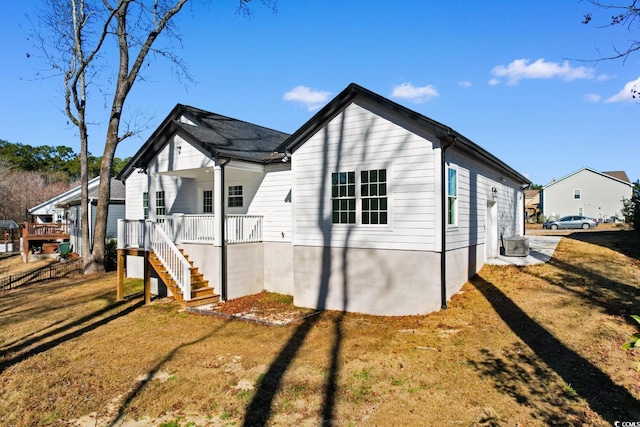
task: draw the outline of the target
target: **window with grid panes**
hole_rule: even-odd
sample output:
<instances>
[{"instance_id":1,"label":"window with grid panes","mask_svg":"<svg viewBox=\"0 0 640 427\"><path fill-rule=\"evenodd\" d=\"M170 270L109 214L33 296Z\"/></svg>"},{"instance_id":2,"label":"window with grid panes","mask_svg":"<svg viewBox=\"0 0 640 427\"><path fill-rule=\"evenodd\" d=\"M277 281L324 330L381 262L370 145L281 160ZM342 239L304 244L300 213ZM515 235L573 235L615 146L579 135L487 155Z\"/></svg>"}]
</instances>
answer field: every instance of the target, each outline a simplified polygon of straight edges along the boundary
<instances>
[{"instance_id":1,"label":"window with grid panes","mask_svg":"<svg viewBox=\"0 0 640 427\"><path fill-rule=\"evenodd\" d=\"M228 207L243 207L243 188L240 184L236 186L228 186Z\"/></svg>"},{"instance_id":2,"label":"window with grid panes","mask_svg":"<svg viewBox=\"0 0 640 427\"><path fill-rule=\"evenodd\" d=\"M156 215L158 216L162 216L166 215L165 195L165 191L157 191L156 194Z\"/></svg>"},{"instance_id":3,"label":"window with grid panes","mask_svg":"<svg viewBox=\"0 0 640 427\"><path fill-rule=\"evenodd\" d=\"M143 202L142 200L143 206L143 215L144 219L148 219L149 204L149 200L148 196L149 196L148 192L143 192Z\"/></svg>"},{"instance_id":4,"label":"window with grid panes","mask_svg":"<svg viewBox=\"0 0 640 427\"><path fill-rule=\"evenodd\" d=\"M344 172L332 173L331 189L332 199L332 223L337 224L356 224L356 215L355 172L350 172Z\"/></svg>"},{"instance_id":5,"label":"window with grid panes","mask_svg":"<svg viewBox=\"0 0 640 427\"><path fill-rule=\"evenodd\" d=\"M203 213L212 213L213 211L213 191L211 190L204 190L203 193Z\"/></svg>"},{"instance_id":6,"label":"window with grid panes","mask_svg":"<svg viewBox=\"0 0 640 427\"><path fill-rule=\"evenodd\" d=\"M388 223L387 188L387 182L386 169L377 169L371 170L361 171L360 175L361 219L363 225L383 225Z\"/></svg>"}]
</instances>

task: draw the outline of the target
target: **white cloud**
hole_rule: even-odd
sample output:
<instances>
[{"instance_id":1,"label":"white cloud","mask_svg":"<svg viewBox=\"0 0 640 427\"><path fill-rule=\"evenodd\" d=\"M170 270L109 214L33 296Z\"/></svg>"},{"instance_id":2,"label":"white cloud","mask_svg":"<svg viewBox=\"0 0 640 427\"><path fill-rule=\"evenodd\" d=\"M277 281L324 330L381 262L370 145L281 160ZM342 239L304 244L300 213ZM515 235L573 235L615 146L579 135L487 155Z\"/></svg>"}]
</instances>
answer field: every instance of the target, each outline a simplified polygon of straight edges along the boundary
<instances>
[{"instance_id":1,"label":"white cloud","mask_svg":"<svg viewBox=\"0 0 640 427\"><path fill-rule=\"evenodd\" d=\"M595 103L599 102L601 100L601 96L597 94L588 94L584 97L588 102Z\"/></svg>"},{"instance_id":2,"label":"white cloud","mask_svg":"<svg viewBox=\"0 0 640 427\"><path fill-rule=\"evenodd\" d=\"M636 98L633 97L634 93L631 91L634 90L640 92L640 76L636 79L625 84L624 88L614 95L608 98L604 101L605 103L628 102L638 101L638 95L636 94Z\"/></svg>"},{"instance_id":3,"label":"white cloud","mask_svg":"<svg viewBox=\"0 0 640 427\"><path fill-rule=\"evenodd\" d=\"M492 76L507 78L507 85L517 85L521 79L548 79L559 78L566 81L570 81L578 79L590 79L594 78L595 73L593 69L582 66L578 67L572 67L567 60L562 63L548 62L541 58L531 64L530 59L516 59L506 66L502 65L498 65L491 70Z\"/></svg>"},{"instance_id":4,"label":"white cloud","mask_svg":"<svg viewBox=\"0 0 640 427\"><path fill-rule=\"evenodd\" d=\"M495 86L500 84L500 80L496 79L497 78L493 78L488 81L488 85Z\"/></svg>"},{"instance_id":5,"label":"white cloud","mask_svg":"<svg viewBox=\"0 0 640 427\"><path fill-rule=\"evenodd\" d=\"M395 98L407 99L415 103L424 103L435 97L439 97L439 93L435 87L431 85L421 87L417 87L410 83L404 83L393 87L391 96Z\"/></svg>"},{"instance_id":6,"label":"white cloud","mask_svg":"<svg viewBox=\"0 0 640 427\"><path fill-rule=\"evenodd\" d=\"M331 93L327 91L314 90L306 86L301 85L295 87L283 95L283 101L289 101L296 102L306 107L310 111L316 110L325 104L328 100Z\"/></svg>"},{"instance_id":7,"label":"white cloud","mask_svg":"<svg viewBox=\"0 0 640 427\"><path fill-rule=\"evenodd\" d=\"M458 84L463 87L467 88L472 86L472 83L468 81L460 81Z\"/></svg>"}]
</instances>

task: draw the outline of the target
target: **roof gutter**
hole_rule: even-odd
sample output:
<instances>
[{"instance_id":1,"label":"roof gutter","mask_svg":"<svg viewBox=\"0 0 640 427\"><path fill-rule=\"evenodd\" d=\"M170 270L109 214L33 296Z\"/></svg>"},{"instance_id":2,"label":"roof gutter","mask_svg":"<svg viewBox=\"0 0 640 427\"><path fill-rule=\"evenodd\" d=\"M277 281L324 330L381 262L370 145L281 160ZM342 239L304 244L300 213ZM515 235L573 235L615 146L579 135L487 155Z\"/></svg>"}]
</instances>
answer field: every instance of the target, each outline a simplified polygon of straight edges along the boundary
<instances>
[{"instance_id":1,"label":"roof gutter","mask_svg":"<svg viewBox=\"0 0 640 427\"><path fill-rule=\"evenodd\" d=\"M440 265L441 271L441 275L440 279L441 283L441 309L447 309L447 298L446 287L447 281L446 268L447 264L446 259L446 233L448 224L447 217L447 206L448 198L446 174L446 160L445 155L447 150L455 145L457 141L457 135L451 133L450 129L446 135L447 140L441 147L441 223L441 261ZM441 138L441 142L445 140L445 138Z\"/></svg>"}]
</instances>

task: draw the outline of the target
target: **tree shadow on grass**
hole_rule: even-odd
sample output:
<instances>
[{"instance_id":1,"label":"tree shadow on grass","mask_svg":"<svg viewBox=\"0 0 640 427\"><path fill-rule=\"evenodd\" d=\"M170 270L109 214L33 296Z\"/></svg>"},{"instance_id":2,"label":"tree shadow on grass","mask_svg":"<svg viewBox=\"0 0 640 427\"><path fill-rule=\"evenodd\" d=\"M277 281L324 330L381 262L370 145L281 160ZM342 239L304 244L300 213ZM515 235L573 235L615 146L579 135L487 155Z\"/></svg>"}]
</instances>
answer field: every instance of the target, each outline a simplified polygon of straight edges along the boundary
<instances>
[{"instance_id":1,"label":"tree shadow on grass","mask_svg":"<svg viewBox=\"0 0 640 427\"><path fill-rule=\"evenodd\" d=\"M116 414L111 422L109 422L108 427L115 427L123 424L125 420L125 412L135 397L141 394L144 389L154 378L156 374L160 372L161 368L167 363L171 361L180 350L197 345L217 334L227 326L229 322L222 322L224 323L198 338L187 343L177 345L160 360L156 364L146 375L143 380L139 381L136 385L124 398L118 408Z\"/></svg>"},{"instance_id":2,"label":"tree shadow on grass","mask_svg":"<svg viewBox=\"0 0 640 427\"><path fill-rule=\"evenodd\" d=\"M132 304L129 302L120 302L112 304L100 310L84 316L79 319L40 336L36 337L17 345L4 350L2 358L0 361L0 374L10 367L15 365L31 357L47 351L61 344L81 336L95 329L121 317L128 315L138 308L144 305L144 301L139 301ZM114 312L98 321L95 316L101 316L114 310ZM34 347L24 351L27 347L35 344L39 344ZM12 356L7 357L9 353L18 353ZM119 310L118 309L128 304L126 308ZM58 334L63 334L55 338L51 338Z\"/></svg>"},{"instance_id":3,"label":"tree shadow on grass","mask_svg":"<svg viewBox=\"0 0 640 427\"><path fill-rule=\"evenodd\" d=\"M574 232L565 237L576 240L605 247L640 261L640 236L640 232L625 230L619 230L617 231L604 231L582 232Z\"/></svg>"},{"instance_id":4,"label":"tree shadow on grass","mask_svg":"<svg viewBox=\"0 0 640 427\"><path fill-rule=\"evenodd\" d=\"M481 349L481 360L470 360L470 365L482 375L492 379L496 389L514 399L517 403L530 409L532 418L548 425L564 425L569 421L573 423L587 421L576 407L575 402L576 397L570 387L549 387L558 380L556 374L527 348L518 342L498 353L488 349Z\"/></svg>"},{"instance_id":5,"label":"tree shadow on grass","mask_svg":"<svg viewBox=\"0 0 640 427\"><path fill-rule=\"evenodd\" d=\"M638 419L640 415L640 402L624 388L614 383L609 376L578 354L566 346L530 317L505 294L492 283L477 275L470 281L484 296L501 318L510 328L536 355L547 366L559 376L565 384L570 384L574 391L589 404L590 408L608 421ZM512 368L505 375L498 369L493 369L490 365L495 364L489 355L487 362L476 362L477 366L486 365L484 372L496 382L496 387L500 389L510 375L518 378L519 373ZM546 412L538 410L542 417Z\"/></svg>"}]
</instances>

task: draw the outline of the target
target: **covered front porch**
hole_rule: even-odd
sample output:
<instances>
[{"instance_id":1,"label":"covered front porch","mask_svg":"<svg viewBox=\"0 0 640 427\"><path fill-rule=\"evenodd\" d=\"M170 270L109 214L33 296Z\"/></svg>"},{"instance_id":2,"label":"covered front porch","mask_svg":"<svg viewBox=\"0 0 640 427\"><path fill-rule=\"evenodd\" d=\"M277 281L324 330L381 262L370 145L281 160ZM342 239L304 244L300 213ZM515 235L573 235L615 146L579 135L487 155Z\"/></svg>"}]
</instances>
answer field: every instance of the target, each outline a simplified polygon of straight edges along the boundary
<instances>
[{"instance_id":1,"label":"covered front porch","mask_svg":"<svg viewBox=\"0 0 640 427\"><path fill-rule=\"evenodd\" d=\"M224 221L220 221L220 216L212 214L174 214L145 220L118 220L118 231L117 266L118 272L117 297L120 301L123 297L124 278L127 274L128 266L136 262L130 257L141 257L146 301L150 301L152 290L151 276L153 270L171 294L184 306L191 306L207 304L227 297L225 287L228 245L244 246L235 250L243 252L242 259L246 259L249 265L261 264L262 253L255 255L257 262L251 262L251 255L262 250L261 244L263 231L263 217L259 215L249 215L231 214L224 216Z\"/></svg>"}]
</instances>

